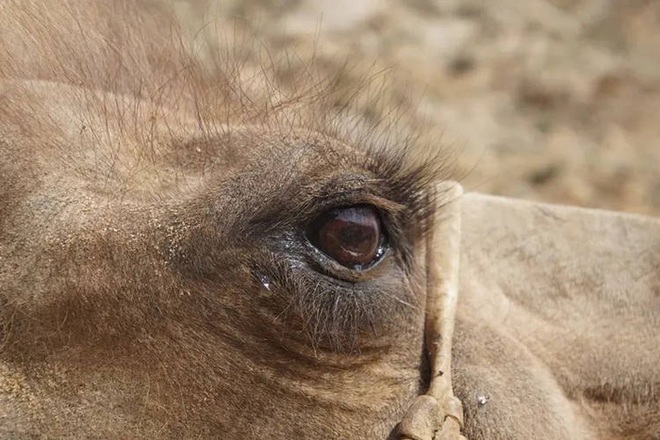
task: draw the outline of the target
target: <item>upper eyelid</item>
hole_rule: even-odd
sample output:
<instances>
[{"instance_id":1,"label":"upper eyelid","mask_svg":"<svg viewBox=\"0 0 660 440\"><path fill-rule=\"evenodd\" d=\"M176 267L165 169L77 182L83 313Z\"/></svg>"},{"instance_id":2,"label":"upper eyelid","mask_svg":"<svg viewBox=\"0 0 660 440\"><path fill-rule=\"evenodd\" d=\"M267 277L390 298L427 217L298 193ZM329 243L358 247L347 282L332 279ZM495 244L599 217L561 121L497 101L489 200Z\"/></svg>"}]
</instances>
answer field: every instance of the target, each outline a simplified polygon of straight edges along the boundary
<instances>
[{"instance_id":1,"label":"upper eyelid","mask_svg":"<svg viewBox=\"0 0 660 440\"><path fill-rule=\"evenodd\" d=\"M406 210L406 206L402 204L377 194L373 191L367 188L363 188L357 191L345 192L335 197L315 197L313 205L316 205L315 214L319 215L329 210L334 209L362 204L367 205L371 205L375 207L379 210L390 215L396 215Z\"/></svg>"},{"instance_id":2,"label":"upper eyelid","mask_svg":"<svg viewBox=\"0 0 660 440\"><path fill-rule=\"evenodd\" d=\"M250 232L260 235L270 233L277 229L294 227L303 228L319 216L330 210L360 204L372 205L382 214L381 218L387 227L391 226L395 227L399 225L391 225L392 221L401 217L401 213L406 212L410 207L385 196L390 190L385 180L376 178L370 175L357 174L353 175L335 176L329 179L314 191L306 194L300 194L296 197L269 207L267 203L250 222Z\"/></svg>"}]
</instances>

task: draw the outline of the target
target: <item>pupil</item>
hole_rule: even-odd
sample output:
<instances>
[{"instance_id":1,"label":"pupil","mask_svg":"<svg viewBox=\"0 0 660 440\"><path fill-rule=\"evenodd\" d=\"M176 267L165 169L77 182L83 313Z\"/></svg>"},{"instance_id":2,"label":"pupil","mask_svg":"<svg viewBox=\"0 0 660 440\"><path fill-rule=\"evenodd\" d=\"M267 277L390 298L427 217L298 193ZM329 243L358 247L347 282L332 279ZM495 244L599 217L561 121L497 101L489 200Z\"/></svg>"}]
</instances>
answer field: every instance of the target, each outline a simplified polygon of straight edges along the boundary
<instances>
[{"instance_id":1,"label":"pupil","mask_svg":"<svg viewBox=\"0 0 660 440\"><path fill-rule=\"evenodd\" d=\"M380 250L382 239L380 219L377 211L374 207L367 205L359 205L350 207L333 209L322 215L310 225L308 236L313 245L330 257L346 267L354 268L364 266L374 262L380 255Z\"/></svg>"}]
</instances>

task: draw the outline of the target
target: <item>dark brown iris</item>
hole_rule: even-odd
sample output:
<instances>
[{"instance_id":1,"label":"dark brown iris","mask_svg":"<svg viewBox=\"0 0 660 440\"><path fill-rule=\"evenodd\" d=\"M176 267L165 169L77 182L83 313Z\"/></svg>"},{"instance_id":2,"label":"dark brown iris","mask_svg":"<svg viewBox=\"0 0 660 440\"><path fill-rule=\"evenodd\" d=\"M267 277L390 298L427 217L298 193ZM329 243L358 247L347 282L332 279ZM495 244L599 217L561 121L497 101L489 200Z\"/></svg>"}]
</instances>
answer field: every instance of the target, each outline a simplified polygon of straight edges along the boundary
<instances>
[{"instance_id":1,"label":"dark brown iris","mask_svg":"<svg viewBox=\"0 0 660 440\"><path fill-rule=\"evenodd\" d=\"M312 244L327 255L342 265L354 269L361 269L375 262L382 255L382 244L383 240L380 220L378 212L373 206L364 205L353 206L333 209L323 214L310 224L307 233L309 239Z\"/></svg>"}]
</instances>

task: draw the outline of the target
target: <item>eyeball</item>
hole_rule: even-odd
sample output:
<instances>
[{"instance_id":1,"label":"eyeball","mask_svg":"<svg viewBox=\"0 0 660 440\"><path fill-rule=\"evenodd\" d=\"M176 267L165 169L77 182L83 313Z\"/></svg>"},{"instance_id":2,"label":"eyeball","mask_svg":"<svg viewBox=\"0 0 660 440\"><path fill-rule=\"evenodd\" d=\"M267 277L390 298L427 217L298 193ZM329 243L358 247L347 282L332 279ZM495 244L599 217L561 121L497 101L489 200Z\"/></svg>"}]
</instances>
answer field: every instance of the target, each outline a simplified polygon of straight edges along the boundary
<instances>
[{"instance_id":1,"label":"eyeball","mask_svg":"<svg viewBox=\"0 0 660 440\"><path fill-rule=\"evenodd\" d=\"M376 263L384 253L384 234L378 209L370 205L356 205L345 207L335 208L324 213L311 222L307 229L307 236L311 244L326 255L345 267L356 270L362 270Z\"/></svg>"}]
</instances>

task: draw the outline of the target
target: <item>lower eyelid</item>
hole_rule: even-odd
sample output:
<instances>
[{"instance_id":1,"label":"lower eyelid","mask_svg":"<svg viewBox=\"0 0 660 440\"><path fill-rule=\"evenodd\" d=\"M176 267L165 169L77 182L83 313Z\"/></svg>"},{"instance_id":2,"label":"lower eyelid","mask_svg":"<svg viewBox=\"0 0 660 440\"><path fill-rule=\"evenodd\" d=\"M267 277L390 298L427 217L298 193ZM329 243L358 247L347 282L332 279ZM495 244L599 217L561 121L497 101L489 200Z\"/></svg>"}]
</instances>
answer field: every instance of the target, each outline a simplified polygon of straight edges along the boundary
<instances>
[{"instance_id":1,"label":"lower eyelid","mask_svg":"<svg viewBox=\"0 0 660 440\"><path fill-rule=\"evenodd\" d=\"M372 280L377 278L382 274L378 269L384 269L383 265L387 264L387 260L395 257L393 250L387 245L380 246L376 257L372 263L363 268L354 269L342 265L331 258L315 247L309 242L306 247L307 248L309 261L308 266L309 269L331 278L354 284Z\"/></svg>"}]
</instances>

